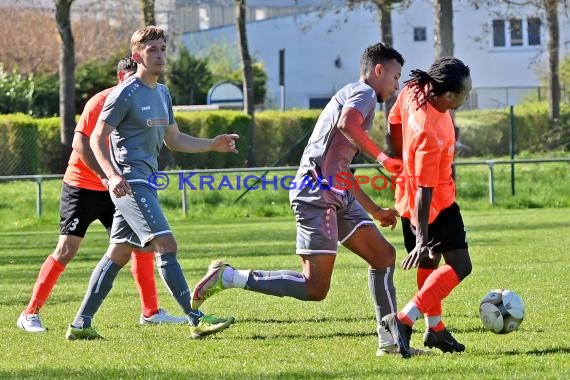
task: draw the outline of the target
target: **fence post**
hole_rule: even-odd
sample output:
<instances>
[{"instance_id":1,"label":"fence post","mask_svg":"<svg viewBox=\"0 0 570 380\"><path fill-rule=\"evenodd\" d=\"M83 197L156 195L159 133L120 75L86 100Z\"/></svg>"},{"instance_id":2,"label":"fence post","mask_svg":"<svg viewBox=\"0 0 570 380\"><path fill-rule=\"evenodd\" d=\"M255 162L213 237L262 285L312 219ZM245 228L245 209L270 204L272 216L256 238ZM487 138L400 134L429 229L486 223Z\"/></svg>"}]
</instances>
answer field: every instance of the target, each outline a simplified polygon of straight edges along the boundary
<instances>
[{"instance_id":1,"label":"fence post","mask_svg":"<svg viewBox=\"0 0 570 380\"><path fill-rule=\"evenodd\" d=\"M494 205L494 161L492 160L488 160L490 161L487 161L489 168L489 200L491 205Z\"/></svg>"},{"instance_id":2,"label":"fence post","mask_svg":"<svg viewBox=\"0 0 570 380\"><path fill-rule=\"evenodd\" d=\"M40 175L36 175L35 177L37 184L36 205L36 213L38 218L41 217L42 213L42 176Z\"/></svg>"}]
</instances>

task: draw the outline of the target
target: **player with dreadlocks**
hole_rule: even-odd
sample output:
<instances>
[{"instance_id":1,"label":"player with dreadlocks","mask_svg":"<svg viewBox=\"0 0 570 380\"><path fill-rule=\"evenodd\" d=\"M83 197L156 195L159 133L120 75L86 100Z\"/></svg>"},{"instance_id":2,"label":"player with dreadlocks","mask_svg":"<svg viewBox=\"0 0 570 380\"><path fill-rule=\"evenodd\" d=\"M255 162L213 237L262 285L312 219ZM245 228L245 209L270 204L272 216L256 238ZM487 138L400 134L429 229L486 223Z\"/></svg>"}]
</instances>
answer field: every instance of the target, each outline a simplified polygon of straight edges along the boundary
<instances>
[{"instance_id":1,"label":"player with dreadlocks","mask_svg":"<svg viewBox=\"0 0 570 380\"><path fill-rule=\"evenodd\" d=\"M446 328L442 320L442 301L472 270L464 226L459 207L455 201L455 186L452 175L455 141L454 125L449 111L459 108L468 98L472 87L469 67L457 58L444 57L435 61L429 71L413 70L390 113L389 122L396 154L403 158L403 169L398 180L395 196L395 206L402 218L404 242L408 254L402 263L402 268L407 270L418 266L417 279L418 291L409 303L399 312L388 315L382 321L397 343L401 356L410 357L410 341L413 324L423 313L427 327L424 337L424 345L431 348L436 347L445 352L462 352L466 347L457 341ZM442 255L446 264L438 266Z\"/></svg>"}]
</instances>

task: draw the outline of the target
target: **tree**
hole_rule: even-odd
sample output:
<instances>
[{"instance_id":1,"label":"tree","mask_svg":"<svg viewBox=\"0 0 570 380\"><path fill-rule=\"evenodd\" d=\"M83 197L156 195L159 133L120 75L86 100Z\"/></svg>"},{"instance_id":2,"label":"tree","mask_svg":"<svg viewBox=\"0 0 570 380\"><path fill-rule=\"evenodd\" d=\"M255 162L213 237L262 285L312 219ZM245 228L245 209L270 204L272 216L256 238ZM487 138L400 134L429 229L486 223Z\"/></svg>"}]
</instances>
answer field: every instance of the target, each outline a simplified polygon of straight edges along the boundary
<instances>
[{"instance_id":1,"label":"tree","mask_svg":"<svg viewBox=\"0 0 570 380\"><path fill-rule=\"evenodd\" d=\"M235 2L237 31L237 37L243 68L243 81L244 103L244 111L250 116L252 121L250 139L251 137L252 144L248 153L248 166L255 166L255 154L254 150L255 132L254 103L254 86L252 60L249 52L246 28L246 0L236 0Z\"/></svg>"},{"instance_id":2,"label":"tree","mask_svg":"<svg viewBox=\"0 0 570 380\"><path fill-rule=\"evenodd\" d=\"M155 0L139 0L141 1L141 5L144 24L145 26L152 25L156 25L155 14Z\"/></svg>"},{"instance_id":3,"label":"tree","mask_svg":"<svg viewBox=\"0 0 570 380\"><path fill-rule=\"evenodd\" d=\"M206 59L196 58L191 55L187 48L183 46L180 50L180 56L176 59L169 59L167 77L168 86L173 98L174 104L179 105L205 104L208 91L214 82L212 74L208 68L208 63Z\"/></svg>"},{"instance_id":4,"label":"tree","mask_svg":"<svg viewBox=\"0 0 570 380\"><path fill-rule=\"evenodd\" d=\"M454 55L453 23L453 0L434 0L434 43L435 57L436 59L441 57Z\"/></svg>"},{"instance_id":5,"label":"tree","mask_svg":"<svg viewBox=\"0 0 570 380\"><path fill-rule=\"evenodd\" d=\"M75 44L70 20L71 7L74 0L54 0L56 8L55 16L59 35L61 40L59 68L60 86L59 97L60 95L60 138L62 143L69 151L71 148L75 125L75 76L74 72L75 66Z\"/></svg>"}]
</instances>

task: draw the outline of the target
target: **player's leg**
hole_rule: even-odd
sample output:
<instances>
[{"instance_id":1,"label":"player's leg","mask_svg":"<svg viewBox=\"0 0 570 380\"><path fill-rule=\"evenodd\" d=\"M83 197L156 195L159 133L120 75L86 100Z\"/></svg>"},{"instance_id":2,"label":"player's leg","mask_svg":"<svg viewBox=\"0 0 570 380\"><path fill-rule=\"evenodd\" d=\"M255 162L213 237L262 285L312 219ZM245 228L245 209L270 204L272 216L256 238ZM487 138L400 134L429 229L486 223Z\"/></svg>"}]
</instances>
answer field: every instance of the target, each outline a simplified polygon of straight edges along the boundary
<instances>
[{"instance_id":1,"label":"player's leg","mask_svg":"<svg viewBox=\"0 0 570 380\"><path fill-rule=\"evenodd\" d=\"M196 285L192 298L192 303L196 308L205 300L223 289L232 288L240 288L264 294L282 297L286 296L302 300L318 301L325 298L329 290L331 277L338 245L338 232L336 218L336 212L334 207L317 207L305 204L294 204L292 206L297 222L297 248L296 253L300 255L303 269L303 273L287 270L268 271L264 270L238 270L219 260L213 262L205 276Z\"/></svg>"},{"instance_id":2,"label":"player's leg","mask_svg":"<svg viewBox=\"0 0 570 380\"><path fill-rule=\"evenodd\" d=\"M131 272L138 290L141 302L141 314L139 320L139 324L149 324L174 323L179 324L188 322L185 317L178 317L170 315L166 310L159 308L154 269L154 263L155 257L152 249L137 249L132 251L131 258ZM108 192L104 192L100 198L97 209L99 209L98 218L110 235L113 221L113 216L115 212L115 206Z\"/></svg>"},{"instance_id":3,"label":"player's leg","mask_svg":"<svg viewBox=\"0 0 570 380\"><path fill-rule=\"evenodd\" d=\"M85 339L99 339L103 337L92 327L92 321L96 313L109 293L113 285L115 279L119 271L130 259L131 247L126 244L114 244L112 243L105 254L99 262L92 272L89 282L88 287L81 305L75 317L66 334L66 338L70 340Z\"/></svg>"},{"instance_id":4,"label":"player's leg","mask_svg":"<svg viewBox=\"0 0 570 380\"><path fill-rule=\"evenodd\" d=\"M96 217L91 206L97 192L63 184L60 200L60 234L56 248L46 259L42 265L35 283L29 303L18 319L17 326L28 332L45 332L46 330L41 321L39 312L49 297L59 278L66 266L76 255L88 227Z\"/></svg>"}]
</instances>

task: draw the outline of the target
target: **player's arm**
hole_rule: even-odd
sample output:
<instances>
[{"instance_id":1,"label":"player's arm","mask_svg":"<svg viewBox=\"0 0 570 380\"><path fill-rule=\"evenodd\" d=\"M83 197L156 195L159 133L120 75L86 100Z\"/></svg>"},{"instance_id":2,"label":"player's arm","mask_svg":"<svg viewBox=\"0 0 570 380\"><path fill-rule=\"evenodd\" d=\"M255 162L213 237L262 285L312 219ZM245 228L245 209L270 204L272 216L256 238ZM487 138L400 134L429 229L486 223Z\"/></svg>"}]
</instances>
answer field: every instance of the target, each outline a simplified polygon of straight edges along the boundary
<instances>
[{"instance_id":1,"label":"player's arm","mask_svg":"<svg viewBox=\"0 0 570 380\"><path fill-rule=\"evenodd\" d=\"M165 144L170 150L188 153L199 153L212 151L219 152L228 152L239 153L235 146L235 141L240 137L236 134L227 134L219 135L212 139L204 138L198 138L181 132L176 123L168 126L165 133L164 140Z\"/></svg>"},{"instance_id":2,"label":"player's arm","mask_svg":"<svg viewBox=\"0 0 570 380\"><path fill-rule=\"evenodd\" d=\"M396 227L397 223L398 212L394 209L382 208L375 203L362 189L361 187L357 185L353 177L353 186L350 187L350 190L356 199L369 214L375 219L380 222L381 227L386 227L390 226L392 230Z\"/></svg>"},{"instance_id":3,"label":"player's arm","mask_svg":"<svg viewBox=\"0 0 570 380\"><path fill-rule=\"evenodd\" d=\"M107 147L107 140L110 134L115 128L102 120L99 120L90 138L90 147L97 162L108 180L108 185L109 191L114 193L118 197L120 197L131 193L130 185L115 168L112 162L109 149Z\"/></svg>"},{"instance_id":4,"label":"player's arm","mask_svg":"<svg viewBox=\"0 0 570 380\"><path fill-rule=\"evenodd\" d=\"M104 172L101 168L96 159L94 154L90 146L90 137L81 132L76 131L73 139L72 146L79 156L82 162L86 164L88 168L95 172L100 179L104 182L106 182L107 178Z\"/></svg>"},{"instance_id":5,"label":"player's arm","mask_svg":"<svg viewBox=\"0 0 570 380\"><path fill-rule=\"evenodd\" d=\"M393 173L399 173L402 169L402 162L401 160L388 157L372 140L366 131L361 127L364 121L363 115L357 110L353 108L344 108L342 112L337 126L342 133L355 145L362 151L372 157L389 171Z\"/></svg>"}]
</instances>

